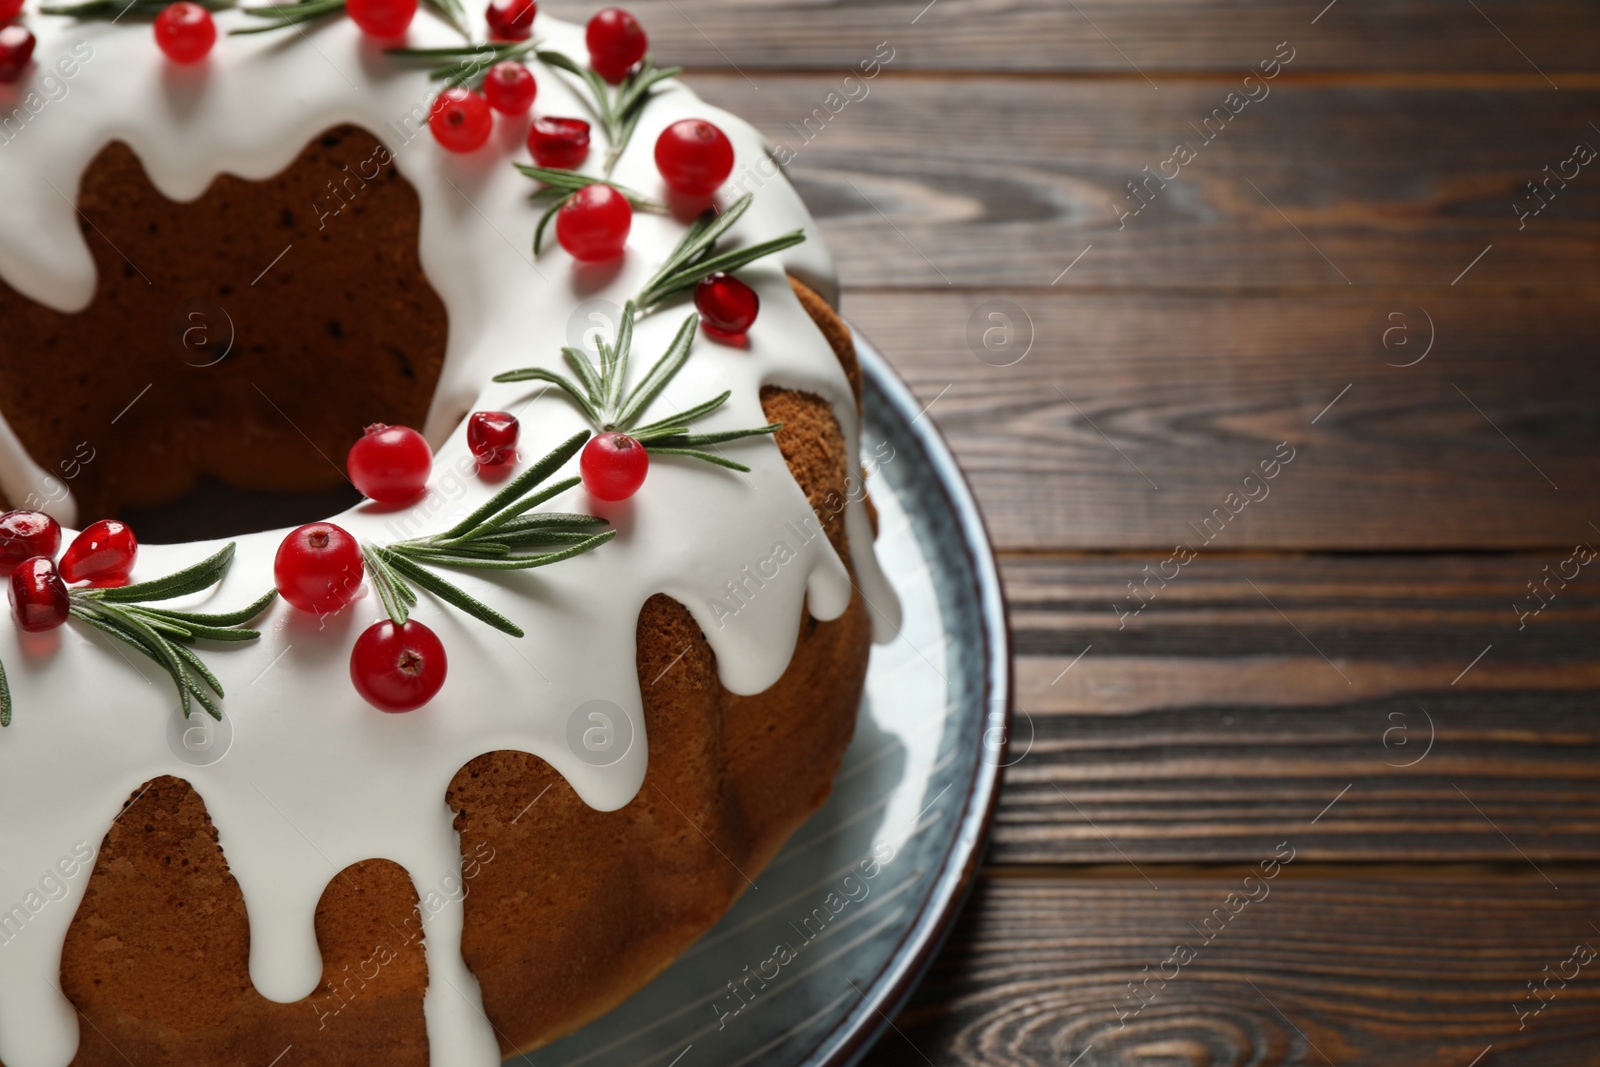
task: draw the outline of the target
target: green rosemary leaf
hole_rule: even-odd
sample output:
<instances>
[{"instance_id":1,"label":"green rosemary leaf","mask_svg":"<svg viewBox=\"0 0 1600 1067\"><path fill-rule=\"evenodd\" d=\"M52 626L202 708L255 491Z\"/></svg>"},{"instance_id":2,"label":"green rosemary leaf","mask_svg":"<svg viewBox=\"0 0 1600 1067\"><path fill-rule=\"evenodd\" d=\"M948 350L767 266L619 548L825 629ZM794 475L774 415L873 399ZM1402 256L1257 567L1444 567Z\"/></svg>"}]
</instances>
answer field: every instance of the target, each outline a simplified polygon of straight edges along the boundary
<instances>
[{"instance_id":1,"label":"green rosemary leaf","mask_svg":"<svg viewBox=\"0 0 1600 1067\"><path fill-rule=\"evenodd\" d=\"M391 561L395 569L418 585L449 603L490 626L513 637L524 637L524 631L509 619L474 598L461 589L418 564L402 556L392 556Z\"/></svg>"},{"instance_id":2,"label":"green rosemary leaf","mask_svg":"<svg viewBox=\"0 0 1600 1067\"><path fill-rule=\"evenodd\" d=\"M484 558L500 558L509 554L509 550L503 545L492 543L484 543L480 538L474 538L469 542L458 543L448 547L420 544L401 543L390 547L389 552L415 559L430 555L455 555L478 556Z\"/></svg>"},{"instance_id":3,"label":"green rosemary leaf","mask_svg":"<svg viewBox=\"0 0 1600 1067\"><path fill-rule=\"evenodd\" d=\"M778 422L758 428L700 433L690 433L656 440L665 448L684 446L695 447L729 442L774 433L782 427Z\"/></svg>"},{"instance_id":4,"label":"green rosemary leaf","mask_svg":"<svg viewBox=\"0 0 1600 1067\"><path fill-rule=\"evenodd\" d=\"M585 101L586 105L609 132L613 123L609 90L602 78L590 68L580 65L563 53L542 49L535 52L536 59L548 66L565 71L578 77L590 90L591 98Z\"/></svg>"},{"instance_id":5,"label":"green rosemary leaf","mask_svg":"<svg viewBox=\"0 0 1600 1067\"><path fill-rule=\"evenodd\" d=\"M120 20L126 16L136 19L154 18L170 4L170 0L86 0L82 3L42 5L39 9L40 14L75 17L80 20ZM234 6L234 0L195 0L209 11L218 12Z\"/></svg>"},{"instance_id":6,"label":"green rosemary leaf","mask_svg":"<svg viewBox=\"0 0 1600 1067\"><path fill-rule=\"evenodd\" d=\"M370 577L387 614L396 626L404 626L408 618L410 604L400 592L405 583L391 570L384 553L369 543L363 542L360 547Z\"/></svg>"},{"instance_id":7,"label":"green rosemary leaf","mask_svg":"<svg viewBox=\"0 0 1600 1067\"><path fill-rule=\"evenodd\" d=\"M217 583L224 577L232 562L236 545L231 541L211 557L189 567L162 578L117 588L96 589L81 591L75 595L92 600L119 603L171 599L199 591Z\"/></svg>"},{"instance_id":8,"label":"green rosemary leaf","mask_svg":"<svg viewBox=\"0 0 1600 1067\"><path fill-rule=\"evenodd\" d=\"M667 351L629 395L616 419L616 424L624 428L630 426L676 374L688 358L699 322L699 314L691 313L684 321ZM624 315L624 323L632 330L631 301Z\"/></svg>"},{"instance_id":9,"label":"green rosemary leaf","mask_svg":"<svg viewBox=\"0 0 1600 1067\"><path fill-rule=\"evenodd\" d=\"M261 636L260 631L236 627L214 626L176 618L163 611L130 606L128 610L135 612L154 627L168 633L181 640L190 639L204 639L222 642L244 642L254 640Z\"/></svg>"},{"instance_id":10,"label":"green rosemary leaf","mask_svg":"<svg viewBox=\"0 0 1600 1067\"><path fill-rule=\"evenodd\" d=\"M504 526L517 521L532 509L581 483L581 478L573 476L551 485L530 496L524 498L477 526L464 537L449 541L437 542L445 548L469 540L474 541L492 536Z\"/></svg>"},{"instance_id":11,"label":"green rosemary leaf","mask_svg":"<svg viewBox=\"0 0 1600 1067\"><path fill-rule=\"evenodd\" d=\"M297 3L248 7L240 9L247 15L272 20L262 25L236 28L229 31L231 35L245 35L271 32L288 27L317 20L332 14L342 13L345 9L345 0L301 0Z\"/></svg>"},{"instance_id":12,"label":"green rosemary leaf","mask_svg":"<svg viewBox=\"0 0 1600 1067\"><path fill-rule=\"evenodd\" d=\"M618 328L617 336L611 350L610 373L604 376L606 387L604 410L606 430L625 422L618 413L624 403L626 378L634 332L636 309L632 301L628 301L625 305Z\"/></svg>"},{"instance_id":13,"label":"green rosemary leaf","mask_svg":"<svg viewBox=\"0 0 1600 1067\"><path fill-rule=\"evenodd\" d=\"M513 519L500 525L491 536L497 539L506 535L519 534L525 531L575 527L608 526L607 520L588 515L575 513L544 512ZM572 479L570 484L576 484L579 479Z\"/></svg>"},{"instance_id":14,"label":"green rosemary leaf","mask_svg":"<svg viewBox=\"0 0 1600 1067\"><path fill-rule=\"evenodd\" d=\"M567 363L580 380L596 410L601 402L602 386L598 373L586 353L571 347L563 347L562 352Z\"/></svg>"},{"instance_id":15,"label":"green rosemary leaf","mask_svg":"<svg viewBox=\"0 0 1600 1067\"><path fill-rule=\"evenodd\" d=\"M194 651L182 645L171 645L171 649L184 662L187 667L195 671L218 696L225 696L221 683ZM191 692L202 700L206 707L215 714L215 705L206 702L204 691L190 679Z\"/></svg>"},{"instance_id":16,"label":"green rosemary leaf","mask_svg":"<svg viewBox=\"0 0 1600 1067\"><path fill-rule=\"evenodd\" d=\"M581 543L592 534L577 531L557 530L529 530L524 532L507 534L498 532L493 535L493 543L505 546L508 550L508 554L512 550L524 551L536 548L550 548Z\"/></svg>"},{"instance_id":17,"label":"green rosemary leaf","mask_svg":"<svg viewBox=\"0 0 1600 1067\"><path fill-rule=\"evenodd\" d=\"M182 623L193 623L205 626L230 627L246 622L260 615L279 595L275 587L247 606L232 612L211 614L181 611L172 609L146 609Z\"/></svg>"},{"instance_id":18,"label":"green rosemary leaf","mask_svg":"<svg viewBox=\"0 0 1600 1067\"><path fill-rule=\"evenodd\" d=\"M0 729L9 726L12 718L13 708L12 698L3 664L0 662Z\"/></svg>"},{"instance_id":19,"label":"green rosemary leaf","mask_svg":"<svg viewBox=\"0 0 1600 1067\"><path fill-rule=\"evenodd\" d=\"M702 213L689 228L674 250L646 287L649 288L662 277L675 271L697 256L708 252L720 238L747 212L753 201L753 193L746 192L719 213L711 209Z\"/></svg>"},{"instance_id":20,"label":"green rosemary leaf","mask_svg":"<svg viewBox=\"0 0 1600 1067\"><path fill-rule=\"evenodd\" d=\"M667 275L658 275L637 298L641 307L647 310L689 291L703 278L712 273L723 272L730 273L766 256L799 244L807 240L803 230L797 230L781 237L690 262Z\"/></svg>"},{"instance_id":21,"label":"green rosemary leaf","mask_svg":"<svg viewBox=\"0 0 1600 1067\"><path fill-rule=\"evenodd\" d=\"M528 556L514 556L503 559L485 559L461 556L437 555L428 557L430 563L468 569L501 570L527 570L549 565L593 550L616 536L617 530L608 530L603 533L592 535L565 549ZM419 566L414 561L407 559L408 565ZM407 577L413 577L408 570Z\"/></svg>"},{"instance_id":22,"label":"green rosemary leaf","mask_svg":"<svg viewBox=\"0 0 1600 1067\"><path fill-rule=\"evenodd\" d=\"M470 41L472 35L467 20L467 14L461 0L428 0L429 4L440 14L449 25Z\"/></svg>"},{"instance_id":23,"label":"green rosemary leaf","mask_svg":"<svg viewBox=\"0 0 1600 1067\"><path fill-rule=\"evenodd\" d=\"M651 436L670 436L679 432L686 432L689 424L714 412L731 397L731 391L725 391L717 397L655 423L630 429L628 433L636 439L642 441Z\"/></svg>"},{"instance_id":24,"label":"green rosemary leaf","mask_svg":"<svg viewBox=\"0 0 1600 1067\"><path fill-rule=\"evenodd\" d=\"M573 194L568 194L561 197L547 209L541 217L536 227L533 245L533 252L536 257L542 253L542 244L544 235L550 222Z\"/></svg>"},{"instance_id":25,"label":"green rosemary leaf","mask_svg":"<svg viewBox=\"0 0 1600 1067\"><path fill-rule=\"evenodd\" d=\"M183 625L153 614L147 614L134 606L123 609L142 619L154 630L180 638L188 638L192 636L190 629Z\"/></svg>"},{"instance_id":26,"label":"green rosemary leaf","mask_svg":"<svg viewBox=\"0 0 1600 1067\"><path fill-rule=\"evenodd\" d=\"M733 470L746 473L750 471L749 467L715 454L690 448L668 447L655 447L647 446L647 451L654 455L679 455L698 459Z\"/></svg>"},{"instance_id":27,"label":"green rosemary leaf","mask_svg":"<svg viewBox=\"0 0 1600 1067\"><path fill-rule=\"evenodd\" d=\"M559 445L539 461L514 479L490 499L442 535L439 540L457 538L515 503L522 494L543 482L582 448L591 435L589 430L581 430Z\"/></svg>"},{"instance_id":28,"label":"green rosemary leaf","mask_svg":"<svg viewBox=\"0 0 1600 1067\"><path fill-rule=\"evenodd\" d=\"M616 113L625 120L631 115L635 118L641 113L648 96L658 83L679 76L682 72L682 67L654 68L653 57L646 56L640 68L624 82L616 100Z\"/></svg>"},{"instance_id":29,"label":"green rosemary leaf","mask_svg":"<svg viewBox=\"0 0 1600 1067\"><path fill-rule=\"evenodd\" d=\"M558 386L571 397L590 420L596 422L600 422L600 412L580 388L561 374L541 368L525 368L496 375L492 380L498 382L543 381Z\"/></svg>"}]
</instances>

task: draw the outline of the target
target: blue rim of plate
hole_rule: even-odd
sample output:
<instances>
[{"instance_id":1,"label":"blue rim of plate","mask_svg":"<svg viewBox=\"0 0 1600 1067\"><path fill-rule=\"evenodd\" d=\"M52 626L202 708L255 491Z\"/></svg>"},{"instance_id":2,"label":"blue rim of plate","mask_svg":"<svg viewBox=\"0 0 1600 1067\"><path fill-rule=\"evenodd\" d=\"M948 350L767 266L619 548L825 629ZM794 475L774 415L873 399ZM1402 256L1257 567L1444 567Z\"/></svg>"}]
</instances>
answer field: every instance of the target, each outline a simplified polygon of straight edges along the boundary
<instances>
[{"instance_id":1,"label":"blue rim of plate","mask_svg":"<svg viewBox=\"0 0 1600 1067\"><path fill-rule=\"evenodd\" d=\"M985 523L958 463L919 401L878 350L852 326L857 354L863 372L865 423L879 435L916 446L920 463L932 476L959 542L969 592L982 625L977 630L983 647L972 650L981 660L980 683L984 692L983 730L964 802L941 869L917 917L901 938L899 947L867 987L857 1004L796 1067L848 1067L859 1062L888 1029L895 1014L905 1006L947 939L976 880L998 803L1000 778L1007 759L1013 714L1014 686L1009 619L998 569Z\"/></svg>"}]
</instances>

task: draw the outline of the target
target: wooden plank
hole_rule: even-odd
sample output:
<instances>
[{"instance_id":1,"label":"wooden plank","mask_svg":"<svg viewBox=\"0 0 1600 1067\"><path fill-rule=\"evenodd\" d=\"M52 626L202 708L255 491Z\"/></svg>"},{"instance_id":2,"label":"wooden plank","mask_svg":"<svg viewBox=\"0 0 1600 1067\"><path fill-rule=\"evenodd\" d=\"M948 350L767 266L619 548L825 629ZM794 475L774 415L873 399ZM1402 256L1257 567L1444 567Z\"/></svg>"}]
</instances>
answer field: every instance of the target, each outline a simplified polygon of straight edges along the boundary
<instances>
[{"instance_id":1,"label":"wooden plank","mask_svg":"<svg viewBox=\"0 0 1600 1067\"><path fill-rule=\"evenodd\" d=\"M1001 549L1165 549L1195 538L1244 478L1288 441L1295 457L1212 543L1219 549L1414 549L1554 547L1595 535L1600 469L1600 366L1592 359L1596 313L1593 293L1543 296L1472 294L1458 289L1265 295L1010 293L846 293L845 313L906 377L952 444L983 506L995 542ZM998 308L1017 328L1010 349L987 351L981 337Z\"/></svg>"},{"instance_id":2,"label":"wooden plank","mask_svg":"<svg viewBox=\"0 0 1600 1067\"><path fill-rule=\"evenodd\" d=\"M1308 63L1327 70L1504 70L1534 72L1534 63L1551 74L1600 66L1600 14L1590 5L1564 0L1518 3L1507 0L1481 0L1477 10L1445 0L1414 0L1405 4L1253 2L1246 0L1081 0L1070 6L1054 0L903 0L802 5L778 0L634 0L628 7L641 18L662 61L755 74L765 68L843 68L886 39L898 49L897 65L918 69L1125 73L1248 69L1286 37L1307 46ZM546 1L544 11L579 22L591 16L595 5L568 0Z\"/></svg>"},{"instance_id":3,"label":"wooden plank","mask_svg":"<svg viewBox=\"0 0 1600 1067\"><path fill-rule=\"evenodd\" d=\"M782 149L794 181L819 217L848 286L937 287L984 285L1086 287L1448 286L1600 284L1600 177L1570 161L1579 141L1600 148L1600 93L1593 82L1556 93L1537 77L1479 89L1400 81L1383 87L1295 77L1292 67L1243 104L1241 77L1171 80L1157 93L1141 80L1074 81L1045 78L948 78L888 72L845 97L840 73L746 79L737 74L699 75L690 82L710 100L752 120ZM1552 177L1542 214L1520 222L1514 204L1538 205L1524 185L1565 164L1572 181ZM1180 143L1197 155L1185 166L1173 161ZM752 188L763 179L754 171L735 178Z\"/></svg>"},{"instance_id":4,"label":"wooden plank","mask_svg":"<svg viewBox=\"0 0 1600 1067\"><path fill-rule=\"evenodd\" d=\"M1200 875L1151 870L1159 890L1137 877L987 878L928 979L866 1062L874 1067L1032 1067L1121 1067L1128 1064L1369 1065L1467 1067L1576 1067L1593 1064L1600 1037L1600 961L1576 962L1599 949L1600 883L1593 874L1564 874L1559 892L1539 880L1472 872L1422 879L1378 871L1354 878L1303 867L1300 857L1264 881L1255 865ZM1182 943L1194 953L1180 966L1173 951Z\"/></svg>"},{"instance_id":5,"label":"wooden plank","mask_svg":"<svg viewBox=\"0 0 1600 1067\"><path fill-rule=\"evenodd\" d=\"M1165 555L1008 559L1003 566L1018 651L1019 711L991 860L1000 863L1245 860L1289 836L1308 860L1499 860L1511 863L1595 859L1600 853L1600 722L1592 714L1600 682L1600 559L1583 566L1565 551L1522 556L1277 557L1202 553L1185 565L1161 568ZM1535 613L1530 581L1548 604Z\"/></svg>"}]
</instances>

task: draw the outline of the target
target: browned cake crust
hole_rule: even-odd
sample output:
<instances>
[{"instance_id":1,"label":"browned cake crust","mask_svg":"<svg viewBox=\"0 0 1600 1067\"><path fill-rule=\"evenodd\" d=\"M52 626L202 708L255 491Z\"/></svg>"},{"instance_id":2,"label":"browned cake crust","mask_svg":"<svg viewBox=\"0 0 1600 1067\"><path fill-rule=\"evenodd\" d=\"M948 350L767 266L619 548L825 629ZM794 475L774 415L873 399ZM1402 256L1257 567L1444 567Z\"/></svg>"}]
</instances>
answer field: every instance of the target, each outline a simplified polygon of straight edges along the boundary
<instances>
[{"instance_id":1,"label":"browned cake crust","mask_svg":"<svg viewBox=\"0 0 1600 1067\"><path fill-rule=\"evenodd\" d=\"M485 1007L506 1052L543 1044L606 1012L650 979L721 916L799 824L824 801L852 734L868 658L870 626L859 593L842 618L826 623L805 616L791 663L780 681L759 696L738 697L722 689L713 652L686 608L662 594L647 601L637 623L637 658L649 748L646 781L633 802L615 812L589 808L549 765L533 755L498 751L475 759L457 774L447 795L461 835L466 890L463 952L482 986ZM325 967L322 985L307 1001L281 1006L257 995L248 976L249 931L242 899L201 800L184 781L165 776L137 792L107 835L65 945L61 987L81 1013L78 1067L258 1067L293 1045L293 1063L307 1067L428 1063L422 1001L427 982L416 891L401 868L380 859L356 864L333 878L315 914ZM842 508L850 466L838 424L824 400L798 391L766 389L761 400L770 420L784 423L776 443L848 566ZM796 291L836 350L859 399L860 377L848 331L824 302L796 282ZM124 208L152 218L165 201L146 185ZM104 188L103 165L128 178L114 152L92 167L85 187ZM257 184L240 183L233 210L254 212ZM265 187L302 180L305 155ZM410 380L425 404L437 367ZM412 212L409 248L415 245L415 198L395 210ZM167 493L173 486L143 483L136 493ZM273 243L245 227L239 241ZM363 415L344 411L344 435ZM85 386L64 383L62 395L78 397Z\"/></svg>"}]
</instances>

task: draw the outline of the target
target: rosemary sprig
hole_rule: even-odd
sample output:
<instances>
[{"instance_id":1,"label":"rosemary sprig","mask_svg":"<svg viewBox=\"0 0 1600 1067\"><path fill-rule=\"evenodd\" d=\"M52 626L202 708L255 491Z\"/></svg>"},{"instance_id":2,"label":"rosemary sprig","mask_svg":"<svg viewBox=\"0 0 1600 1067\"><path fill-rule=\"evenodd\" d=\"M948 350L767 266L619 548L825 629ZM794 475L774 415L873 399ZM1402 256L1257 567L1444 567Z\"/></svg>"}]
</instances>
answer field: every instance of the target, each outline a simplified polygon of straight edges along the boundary
<instances>
[{"instance_id":1,"label":"rosemary sprig","mask_svg":"<svg viewBox=\"0 0 1600 1067\"><path fill-rule=\"evenodd\" d=\"M231 36L265 33L318 20L332 14L345 12L345 0L294 0L296 2L242 7L245 14L269 20L266 24L236 28L230 31ZM464 37L470 38L471 34L462 0L425 0L447 23ZM114 2L114 0L91 0L91 2ZM140 3L155 2L155 0L136 0Z\"/></svg>"},{"instance_id":2,"label":"rosemary sprig","mask_svg":"<svg viewBox=\"0 0 1600 1067\"><path fill-rule=\"evenodd\" d=\"M231 542L210 558L163 578L118 588L78 589L69 594L71 617L137 649L167 671L174 681L185 718L192 713L192 702L197 702L216 719L222 718L216 699L224 696L223 686L196 653L186 646L200 639L222 642L242 642L258 639L261 632L241 626L263 612L278 594L274 588L244 608L222 613L206 613L151 607L152 603L196 593L220 582L233 562L235 545ZM9 692L0 695L0 726L9 721Z\"/></svg>"},{"instance_id":3,"label":"rosemary sprig","mask_svg":"<svg viewBox=\"0 0 1600 1067\"><path fill-rule=\"evenodd\" d=\"M402 48L387 49L386 54L401 60L419 61L431 66L429 76L431 80L444 82L440 90L459 87L475 89L480 88L490 68L499 62L520 60L536 49L539 42L535 39L521 42L501 42L473 43L456 47Z\"/></svg>"},{"instance_id":4,"label":"rosemary sprig","mask_svg":"<svg viewBox=\"0 0 1600 1067\"><path fill-rule=\"evenodd\" d=\"M418 600L415 585L494 628L517 638L525 632L509 619L434 572L437 567L494 570L524 570L550 565L593 550L616 536L614 528L596 532L607 520L586 515L565 513L532 513L534 508L580 483L576 476L537 489L579 451L591 436L586 430L573 435L495 494L492 498L454 526L441 533L385 545L363 543L362 550L370 576L388 615L398 625L403 625Z\"/></svg>"},{"instance_id":5,"label":"rosemary sprig","mask_svg":"<svg viewBox=\"0 0 1600 1067\"><path fill-rule=\"evenodd\" d=\"M662 304L692 290L701 279L714 272L732 272L766 256L801 243L807 238L802 229L749 247L720 252L716 248L717 241L747 212L754 195L747 192L719 214L709 210L693 223L668 259L634 299L643 314Z\"/></svg>"},{"instance_id":6,"label":"rosemary sprig","mask_svg":"<svg viewBox=\"0 0 1600 1067\"><path fill-rule=\"evenodd\" d=\"M344 13L346 0L297 0L292 3L243 7L244 14L268 20L264 24L234 28L229 35L245 35L269 32L318 20L329 15Z\"/></svg>"},{"instance_id":7,"label":"rosemary sprig","mask_svg":"<svg viewBox=\"0 0 1600 1067\"><path fill-rule=\"evenodd\" d=\"M171 0L83 0L83 2L70 4L45 4L38 9L41 14L73 17L81 21L98 20L119 20L126 16L135 19L153 19L170 5ZM196 0L201 5L213 13L235 7L235 0Z\"/></svg>"},{"instance_id":8,"label":"rosemary sprig","mask_svg":"<svg viewBox=\"0 0 1600 1067\"><path fill-rule=\"evenodd\" d=\"M552 204L543 214L536 228L533 249L535 256L541 254L543 237L552 218L582 188L595 184L606 184L624 195L635 210L664 215L669 211L666 206L622 185L608 180L581 175L566 169L549 168L513 163L515 167L526 176L542 183L542 187L529 195L532 202L553 198Z\"/></svg>"},{"instance_id":9,"label":"rosemary sprig","mask_svg":"<svg viewBox=\"0 0 1600 1067\"><path fill-rule=\"evenodd\" d=\"M690 425L719 409L731 397L731 390L663 419L644 425L637 425L643 413L687 362L699 321L698 313L687 316L667 351L630 390L626 386L636 312L632 301L625 306L615 342L611 345L598 338L600 365L598 372L584 352L565 346L561 352L574 377L536 367L504 372L493 379L498 382L543 381L560 387L600 432L626 432L652 453L687 456L746 473L750 468L704 448L714 445L776 432L782 425L776 423L757 428L709 433L691 433Z\"/></svg>"},{"instance_id":10,"label":"rosemary sprig","mask_svg":"<svg viewBox=\"0 0 1600 1067\"><path fill-rule=\"evenodd\" d=\"M536 56L542 63L575 75L588 90L590 98L586 102L605 131L608 147L603 169L605 175L609 176L631 138L646 104L658 83L680 75L681 67L656 68L652 56L646 55L639 66L615 89L591 68L553 50L538 50Z\"/></svg>"}]
</instances>

